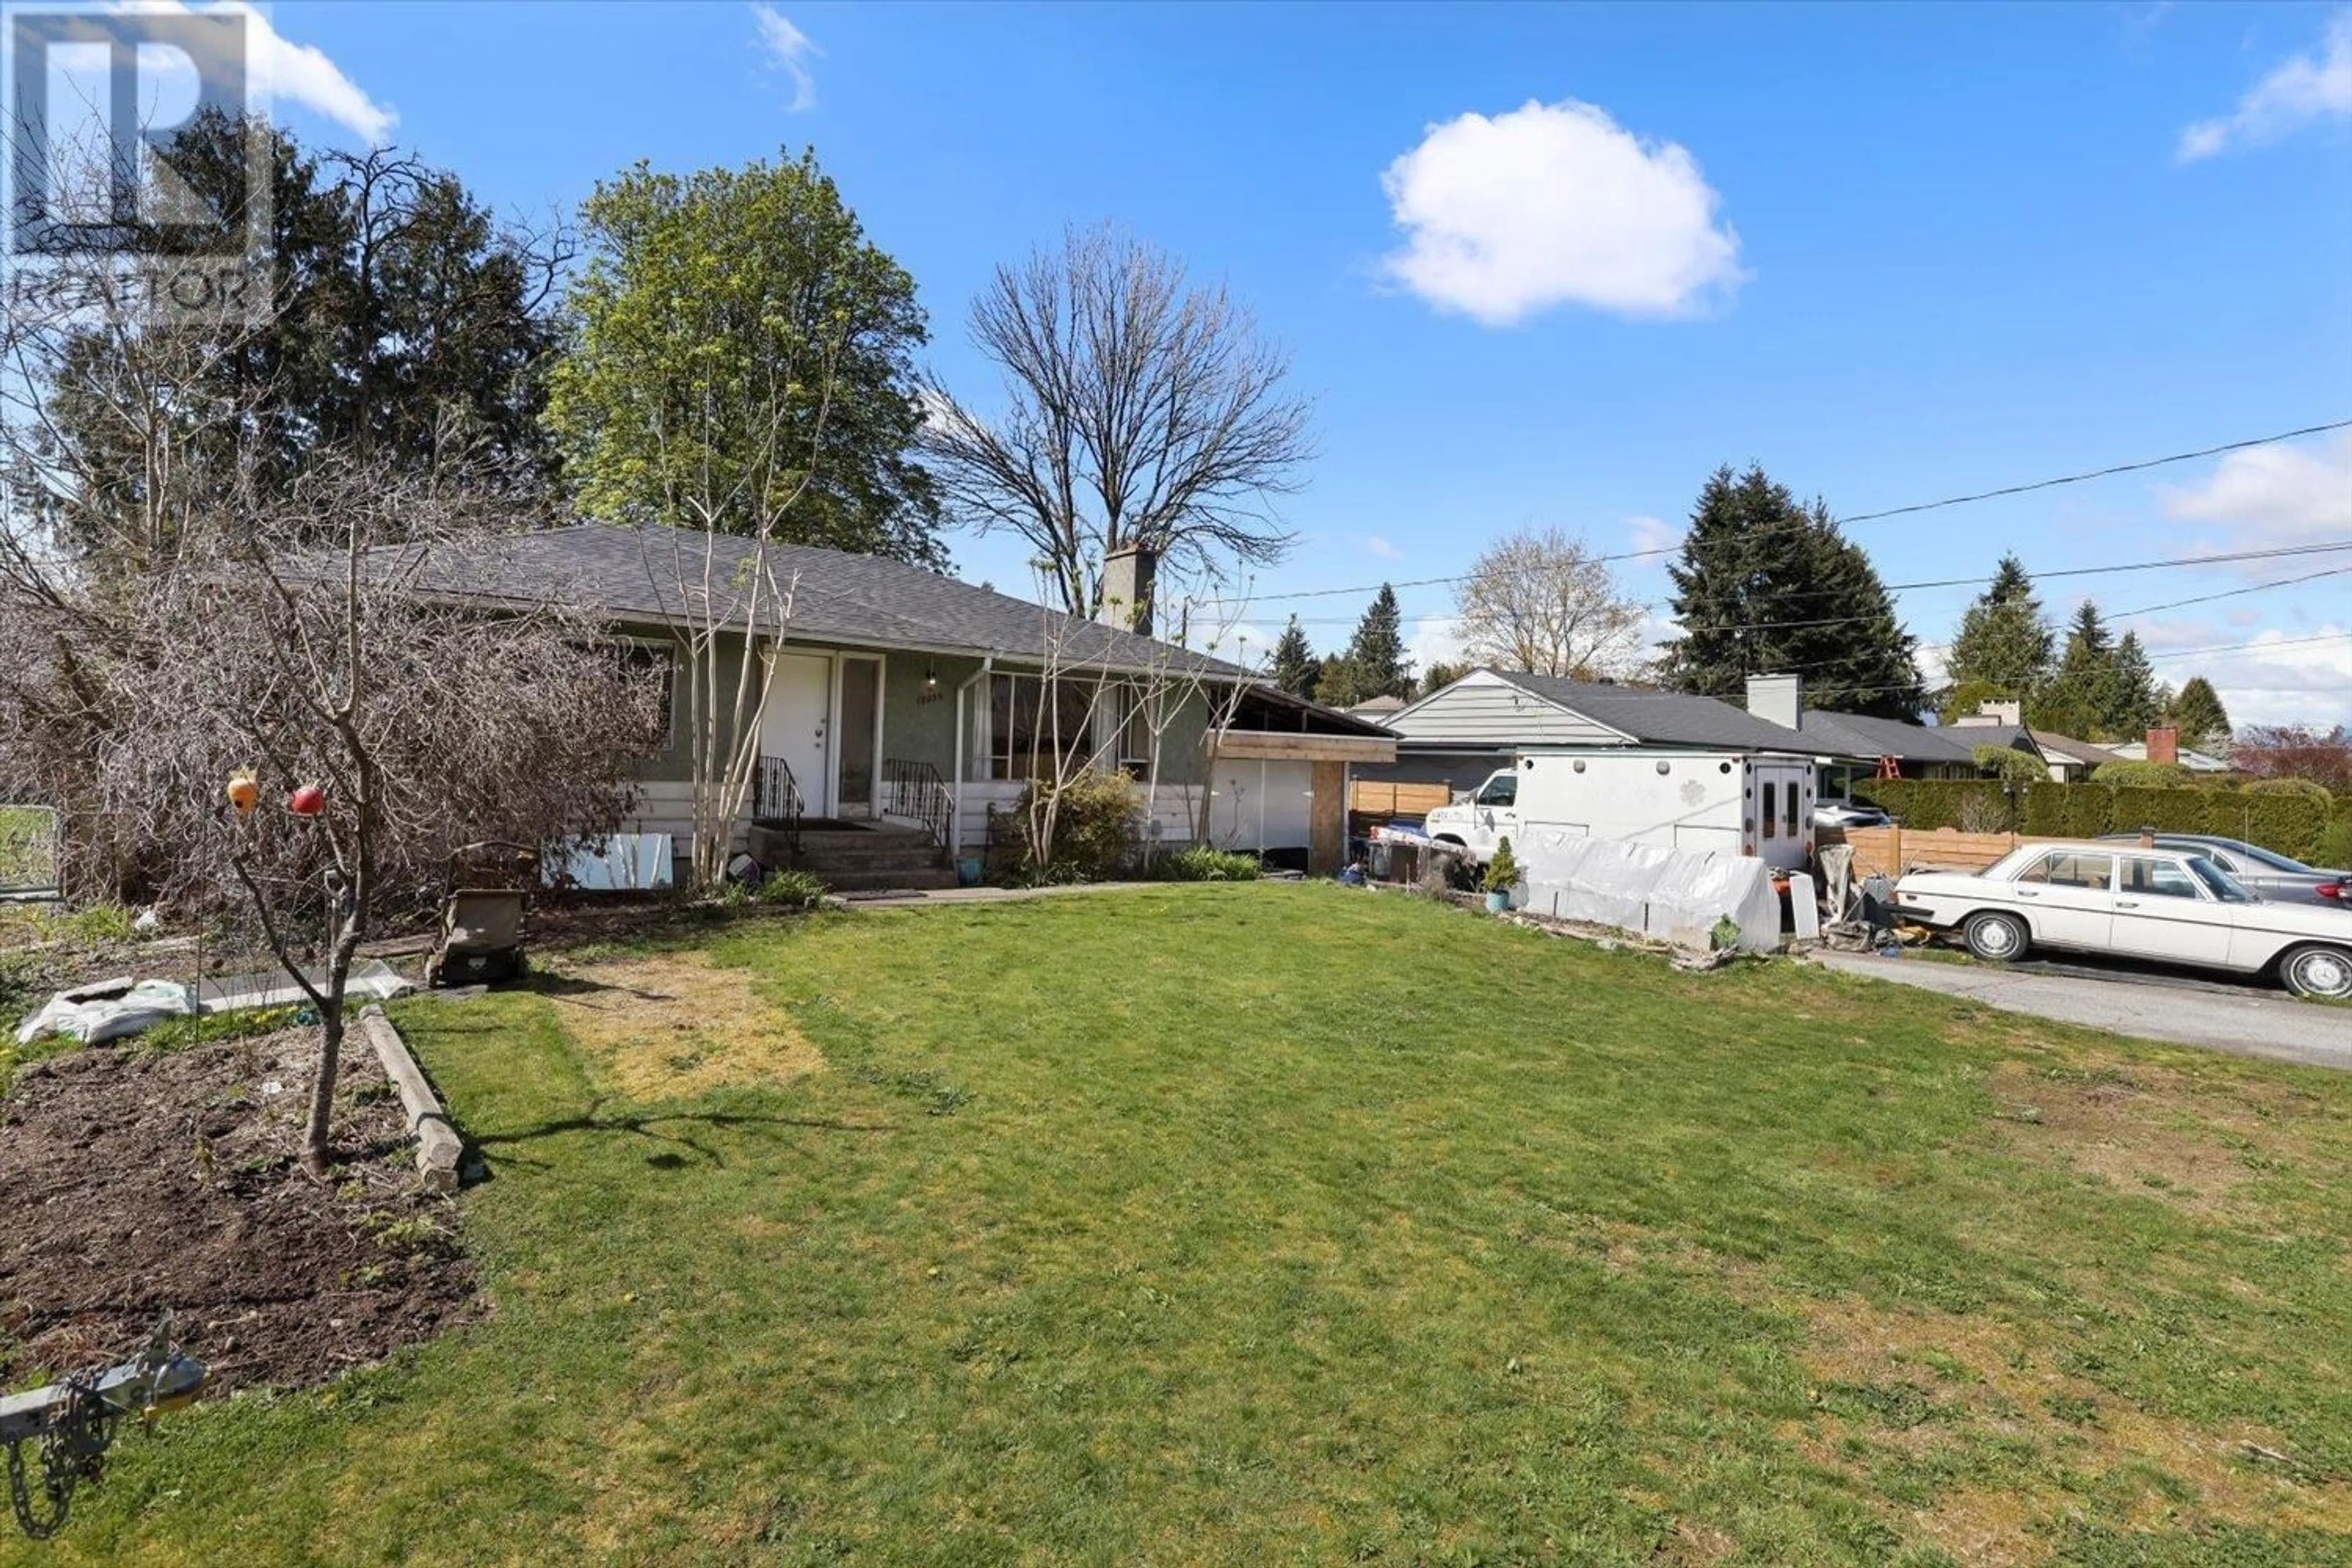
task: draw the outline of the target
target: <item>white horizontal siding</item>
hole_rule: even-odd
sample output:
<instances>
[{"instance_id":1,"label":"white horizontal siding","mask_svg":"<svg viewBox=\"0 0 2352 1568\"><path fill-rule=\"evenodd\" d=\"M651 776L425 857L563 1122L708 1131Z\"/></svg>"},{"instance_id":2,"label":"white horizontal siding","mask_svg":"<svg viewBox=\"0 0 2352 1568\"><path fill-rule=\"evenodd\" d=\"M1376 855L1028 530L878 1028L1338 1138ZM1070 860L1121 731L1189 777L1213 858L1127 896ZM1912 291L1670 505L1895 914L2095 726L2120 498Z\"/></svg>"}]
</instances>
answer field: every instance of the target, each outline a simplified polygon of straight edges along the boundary
<instances>
[{"instance_id":1,"label":"white horizontal siding","mask_svg":"<svg viewBox=\"0 0 2352 1568\"><path fill-rule=\"evenodd\" d=\"M1622 738L1605 727L1493 677L1474 675L1386 721L1403 740L1414 743L1455 743L1507 748L1538 744L1622 744Z\"/></svg>"}]
</instances>

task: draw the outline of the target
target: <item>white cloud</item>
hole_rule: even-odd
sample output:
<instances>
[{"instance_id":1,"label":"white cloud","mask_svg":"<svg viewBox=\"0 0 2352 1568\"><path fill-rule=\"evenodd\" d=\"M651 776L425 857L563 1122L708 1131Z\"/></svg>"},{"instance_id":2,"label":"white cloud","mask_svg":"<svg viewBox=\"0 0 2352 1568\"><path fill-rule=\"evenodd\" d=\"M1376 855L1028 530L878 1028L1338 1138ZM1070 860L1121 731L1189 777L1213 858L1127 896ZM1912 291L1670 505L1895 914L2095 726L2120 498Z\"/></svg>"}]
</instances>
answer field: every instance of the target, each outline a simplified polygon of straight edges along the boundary
<instances>
[{"instance_id":1,"label":"white cloud","mask_svg":"<svg viewBox=\"0 0 2352 1568\"><path fill-rule=\"evenodd\" d=\"M2164 510L2176 520L2217 525L2221 542L2237 550L2312 542L2352 530L2352 433L2345 433L2317 448L2275 443L2228 454L2203 484L2185 489L2159 487ZM2252 563L2263 574L2278 571L2277 562Z\"/></svg>"},{"instance_id":2,"label":"white cloud","mask_svg":"<svg viewBox=\"0 0 2352 1568\"><path fill-rule=\"evenodd\" d=\"M2234 724L2352 725L2352 631L2340 623L2325 626L2314 633L2270 630L2239 651L2159 662L2158 672L2176 684L2192 673L2206 675L2221 695Z\"/></svg>"},{"instance_id":3,"label":"white cloud","mask_svg":"<svg viewBox=\"0 0 2352 1568\"><path fill-rule=\"evenodd\" d=\"M1679 547L1685 532L1684 525L1650 516L1639 516L1631 521L1628 536L1630 552L1644 556L1646 564L1657 565L1663 557L1651 552L1672 552Z\"/></svg>"},{"instance_id":4,"label":"white cloud","mask_svg":"<svg viewBox=\"0 0 2352 1568\"><path fill-rule=\"evenodd\" d=\"M1737 235L1715 217L1718 200L1690 153L1678 144L1634 136L1599 107L1570 100L1553 105L1534 101L1494 118L1473 112L1428 128L1421 143L1388 166L1382 182L1407 246L1385 258L1385 273L1430 302L1491 325L1509 325L1534 312L1566 302L1632 317L1685 316L1741 282Z\"/></svg>"},{"instance_id":5,"label":"white cloud","mask_svg":"<svg viewBox=\"0 0 2352 1568\"><path fill-rule=\"evenodd\" d=\"M378 103L322 51L313 46L291 43L277 31L269 16L243 3L199 6L169 1L139 8L205 15L233 14L247 17L246 69L254 108L266 110L277 100L289 100L349 131L374 147L387 144L399 117L393 108ZM224 68L222 61L194 61L199 72Z\"/></svg>"},{"instance_id":6,"label":"white cloud","mask_svg":"<svg viewBox=\"0 0 2352 1568\"><path fill-rule=\"evenodd\" d=\"M751 8L761 43L772 64L786 72L793 83L793 96L787 109L793 112L803 112L815 107L815 86L808 61L822 53L806 35L766 0L755 0Z\"/></svg>"},{"instance_id":7,"label":"white cloud","mask_svg":"<svg viewBox=\"0 0 2352 1568\"><path fill-rule=\"evenodd\" d=\"M1368 535L1363 541L1365 549L1370 553L1382 559L1391 560L1402 559L1402 552L1394 543L1383 537L1377 535Z\"/></svg>"},{"instance_id":8,"label":"white cloud","mask_svg":"<svg viewBox=\"0 0 2352 1568\"><path fill-rule=\"evenodd\" d=\"M1461 663L1466 655L1460 637L1460 624L1457 618L1450 616L1419 616L1406 643L1406 651L1411 658L1416 678L1425 673L1433 663Z\"/></svg>"},{"instance_id":9,"label":"white cloud","mask_svg":"<svg viewBox=\"0 0 2352 1568\"><path fill-rule=\"evenodd\" d=\"M2318 52L2294 57L2274 68L2245 94L2231 114L2200 121L2182 131L2177 153L2181 162L2194 162L2226 152L2273 142L2309 124L2331 119L2352 119L2352 8L2337 11L2329 20Z\"/></svg>"}]
</instances>

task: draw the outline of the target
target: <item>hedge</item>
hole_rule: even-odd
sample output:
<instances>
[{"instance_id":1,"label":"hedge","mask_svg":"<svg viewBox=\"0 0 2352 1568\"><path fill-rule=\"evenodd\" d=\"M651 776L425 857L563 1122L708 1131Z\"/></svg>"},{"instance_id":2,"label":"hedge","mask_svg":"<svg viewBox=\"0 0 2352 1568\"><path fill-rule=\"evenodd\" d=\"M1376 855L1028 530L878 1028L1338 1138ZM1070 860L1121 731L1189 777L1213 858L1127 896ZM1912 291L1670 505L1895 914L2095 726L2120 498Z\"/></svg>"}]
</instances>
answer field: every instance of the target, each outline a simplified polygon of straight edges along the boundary
<instances>
[{"instance_id":1,"label":"hedge","mask_svg":"<svg viewBox=\"0 0 2352 1568\"><path fill-rule=\"evenodd\" d=\"M2119 787L2098 784L2037 784L2012 795L1992 780L1856 780L1853 795L1885 809L1906 826L1925 830L1967 826L1980 831L2013 831L2034 837L2090 837L2152 826L2161 832L2208 834L2238 838L2305 861L2326 860L2327 851L2352 839L2352 801L2326 802L2312 793Z\"/></svg>"}]
</instances>

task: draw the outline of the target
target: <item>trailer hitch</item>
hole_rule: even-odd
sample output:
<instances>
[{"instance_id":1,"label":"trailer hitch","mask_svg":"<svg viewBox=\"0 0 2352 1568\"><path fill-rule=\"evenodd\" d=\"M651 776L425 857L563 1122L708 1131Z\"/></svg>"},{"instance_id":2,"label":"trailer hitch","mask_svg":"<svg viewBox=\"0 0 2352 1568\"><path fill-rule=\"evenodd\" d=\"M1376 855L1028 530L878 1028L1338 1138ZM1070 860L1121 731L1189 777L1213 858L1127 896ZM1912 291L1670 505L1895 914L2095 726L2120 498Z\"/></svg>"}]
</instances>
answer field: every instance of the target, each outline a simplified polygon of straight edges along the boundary
<instances>
[{"instance_id":1,"label":"trailer hitch","mask_svg":"<svg viewBox=\"0 0 2352 1568\"><path fill-rule=\"evenodd\" d=\"M201 1363L175 1352L169 1338L171 1320L167 1314L140 1357L100 1372L71 1375L42 1388L0 1398L0 1447L5 1447L9 1489L17 1523L28 1537L46 1541L65 1525L74 1491L82 1482L98 1482L106 1453L124 1415L137 1415L143 1420L161 1411L178 1408L193 1401L202 1388L206 1371ZM24 1448L37 1446L42 1503L37 1507Z\"/></svg>"}]
</instances>

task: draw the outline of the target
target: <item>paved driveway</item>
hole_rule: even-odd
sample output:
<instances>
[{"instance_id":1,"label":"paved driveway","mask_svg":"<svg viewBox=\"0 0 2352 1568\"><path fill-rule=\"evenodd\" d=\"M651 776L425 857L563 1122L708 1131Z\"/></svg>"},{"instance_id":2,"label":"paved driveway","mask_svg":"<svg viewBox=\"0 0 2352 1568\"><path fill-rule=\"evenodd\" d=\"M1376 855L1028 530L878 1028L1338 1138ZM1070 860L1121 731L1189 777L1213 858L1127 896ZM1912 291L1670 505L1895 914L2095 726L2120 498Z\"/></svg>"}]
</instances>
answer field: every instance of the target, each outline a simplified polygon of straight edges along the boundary
<instances>
[{"instance_id":1,"label":"paved driveway","mask_svg":"<svg viewBox=\"0 0 2352 1568\"><path fill-rule=\"evenodd\" d=\"M2352 1070L2352 1008L2301 1003L2280 991L2222 981L2212 982L2126 971L2094 971L2068 966L2061 972L1817 951L1811 959L1829 969L1963 996L1999 1009L2108 1029L2122 1034L2307 1065Z\"/></svg>"}]
</instances>

